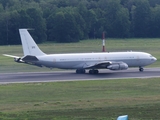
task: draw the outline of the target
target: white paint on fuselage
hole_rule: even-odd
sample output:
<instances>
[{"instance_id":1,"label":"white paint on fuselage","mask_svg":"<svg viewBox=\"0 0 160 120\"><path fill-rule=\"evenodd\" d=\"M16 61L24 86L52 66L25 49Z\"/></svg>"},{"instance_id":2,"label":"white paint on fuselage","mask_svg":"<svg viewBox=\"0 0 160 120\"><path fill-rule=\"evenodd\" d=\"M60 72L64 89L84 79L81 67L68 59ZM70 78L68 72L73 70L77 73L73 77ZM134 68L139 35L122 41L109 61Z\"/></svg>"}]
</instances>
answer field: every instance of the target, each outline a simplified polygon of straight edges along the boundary
<instances>
[{"instance_id":1,"label":"white paint on fuselage","mask_svg":"<svg viewBox=\"0 0 160 120\"><path fill-rule=\"evenodd\" d=\"M64 54L52 54L48 55L38 56L37 57L39 60L37 64L39 64L43 65L47 67L57 68L66 69L78 69L83 68L83 66L88 64L89 65L95 64L95 63L103 61L121 62L127 63L126 64L130 67L141 67L152 64L152 63L156 61L156 58L154 57L150 54L142 52L112 52L108 53L107 52L103 53L82 53Z\"/></svg>"},{"instance_id":2,"label":"white paint on fuselage","mask_svg":"<svg viewBox=\"0 0 160 120\"><path fill-rule=\"evenodd\" d=\"M21 38L24 55L23 57L14 56L12 55L4 54L5 56L12 57L14 58L15 62L22 63L31 64L29 65L43 66L51 68L71 69L77 69L75 73L85 73L85 69L93 69L88 72L92 74L92 73L97 74L99 70L93 70L96 69L101 69L120 70L125 70L129 67L140 67L139 71L143 71L143 67L150 64L154 63L157 59L150 54L142 52L114 52L106 53L108 52L94 53L82 53L62 54L52 54L48 55L42 52L37 45L29 33L27 29L19 29L20 36Z\"/></svg>"}]
</instances>

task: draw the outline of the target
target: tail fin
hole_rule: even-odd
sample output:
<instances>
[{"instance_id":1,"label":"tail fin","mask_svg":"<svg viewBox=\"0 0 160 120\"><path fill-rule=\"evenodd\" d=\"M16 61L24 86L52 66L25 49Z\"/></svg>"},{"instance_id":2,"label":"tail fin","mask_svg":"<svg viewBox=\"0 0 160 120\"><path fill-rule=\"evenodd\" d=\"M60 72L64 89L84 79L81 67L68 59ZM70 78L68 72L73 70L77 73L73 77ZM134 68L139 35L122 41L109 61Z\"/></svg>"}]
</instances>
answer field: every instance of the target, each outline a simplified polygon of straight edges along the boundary
<instances>
[{"instance_id":1,"label":"tail fin","mask_svg":"<svg viewBox=\"0 0 160 120\"><path fill-rule=\"evenodd\" d=\"M25 56L28 55L39 56L44 55L46 54L42 52L37 45L29 33L27 29L19 29L20 36L22 44L23 50Z\"/></svg>"}]
</instances>

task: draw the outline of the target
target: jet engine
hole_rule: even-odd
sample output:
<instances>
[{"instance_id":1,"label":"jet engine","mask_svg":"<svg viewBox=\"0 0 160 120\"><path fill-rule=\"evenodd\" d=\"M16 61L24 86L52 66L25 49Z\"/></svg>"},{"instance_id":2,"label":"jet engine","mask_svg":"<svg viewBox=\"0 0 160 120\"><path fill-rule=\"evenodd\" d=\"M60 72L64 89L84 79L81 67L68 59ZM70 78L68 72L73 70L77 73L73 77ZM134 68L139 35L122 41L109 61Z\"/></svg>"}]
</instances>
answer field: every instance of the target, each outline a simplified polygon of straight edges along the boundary
<instances>
[{"instance_id":1,"label":"jet engine","mask_svg":"<svg viewBox=\"0 0 160 120\"><path fill-rule=\"evenodd\" d=\"M107 65L107 69L114 70L124 70L128 69L128 65L127 64L122 62L123 63L114 63L108 66Z\"/></svg>"}]
</instances>

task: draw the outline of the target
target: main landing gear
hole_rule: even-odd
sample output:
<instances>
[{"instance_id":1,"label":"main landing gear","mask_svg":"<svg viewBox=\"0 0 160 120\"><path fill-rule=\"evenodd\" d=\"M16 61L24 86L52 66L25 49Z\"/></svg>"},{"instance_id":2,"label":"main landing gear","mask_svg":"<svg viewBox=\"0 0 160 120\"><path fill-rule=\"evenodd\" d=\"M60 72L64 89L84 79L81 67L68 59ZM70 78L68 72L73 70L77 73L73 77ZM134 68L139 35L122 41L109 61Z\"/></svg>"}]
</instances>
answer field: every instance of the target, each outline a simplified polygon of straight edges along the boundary
<instances>
[{"instance_id":1,"label":"main landing gear","mask_svg":"<svg viewBox=\"0 0 160 120\"><path fill-rule=\"evenodd\" d=\"M89 74L98 74L100 72L97 70L91 69L93 70L89 70Z\"/></svg>"},{"instance_id":2,"label":"main landing gear","mask_svg":"<svg viewBox=\"0 0 160 120\"><path fill-rule=\"evenodd\" d=\"M85 74L86 72L86 70L84 69L77 69L76 72L78 74ZM90 71L89 69L89 74L98 74L100 72L97 70L91 69Z\"/></svg>"},{"instance_id":3,"label":"main landing gear","mask_svg":"<svg viewBox=\"0 0 160 120\"><path fill-rule=\"evenodd\" d=\"M85 69L77 69L76 72L78 74L85 74L86 70L85 72Z\"/></svg>"},{"instance_id":4,"label":"main landing gear","mask_svg":"<svg viewBox=\"0 0 160 120\"><path fill-rule=\"evenodd\" d=\"M139 67L139 71L142 72L144 71L144 68L143 67Z\"/></svg>"}]
</instances>

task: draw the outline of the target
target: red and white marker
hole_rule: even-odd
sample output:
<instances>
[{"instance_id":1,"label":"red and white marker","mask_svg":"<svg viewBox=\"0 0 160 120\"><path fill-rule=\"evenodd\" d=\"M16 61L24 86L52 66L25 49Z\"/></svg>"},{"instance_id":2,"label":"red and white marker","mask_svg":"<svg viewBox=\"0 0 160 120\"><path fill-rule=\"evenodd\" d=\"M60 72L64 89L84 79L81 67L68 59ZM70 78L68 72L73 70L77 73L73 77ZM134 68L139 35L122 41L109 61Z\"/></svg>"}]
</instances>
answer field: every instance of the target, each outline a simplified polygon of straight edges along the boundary
<instances>
[{"instance_id":1,"label":"red and white marker","mask_svg":"<svg viewBox=\"0 0 160 120\"><path fill-rule=\"evenodd\" d=\"M105 32L103 32L102 36L103 40L102 45L103 45L102 48L102 52L106 52L105 47Z\"/></svg>"}]
</instances>

